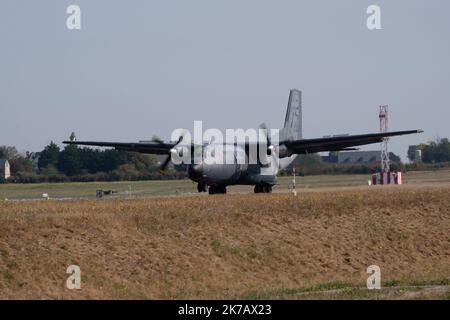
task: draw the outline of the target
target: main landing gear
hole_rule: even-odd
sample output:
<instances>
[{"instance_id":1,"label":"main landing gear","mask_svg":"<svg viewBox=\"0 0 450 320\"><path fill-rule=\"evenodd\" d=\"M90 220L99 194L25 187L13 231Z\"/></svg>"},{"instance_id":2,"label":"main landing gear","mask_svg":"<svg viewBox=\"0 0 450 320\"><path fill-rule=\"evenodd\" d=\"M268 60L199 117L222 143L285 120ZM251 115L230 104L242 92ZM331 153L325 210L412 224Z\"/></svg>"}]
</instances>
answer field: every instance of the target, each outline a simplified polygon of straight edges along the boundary
<instances>
[{"instance_id":1,"label":"main landing gear","mask_svg":"<svg viewBox=\"0 0 450 320\"><path fill-rule=\"evenodd\" d=\"M198 183L197 186L197 191L200 192L207 192L207 190L209 194L225 194L226 192L226 186L216 186L212 185L208 188L207 184L203 183Z\"/></svg>"},{"instance_id":2,"label":"main landing gear","mask_svg":"<svg viewBox=\"0 0 450 320\"><path fill-rule=\"evenodd\" d=\"M227 190L226 191L226 186L216 185L212 185L208 187L205 183L199 183L198 182L197 187L198 192L204 192L208 191L209 194L226 194ZM263 184L259 184L255 185L254 192L257 193L271 193L272 191L272 185L267 184L265 183L261 183Z\"/></svg>"},{"instance_id":3,"label":"main landing gear","mask_svg":"<svg viewBox=\"0 0 450 320\"><path fill-rule=\"evenodd\" d=\"M209 194L226 194L226 187L224 186L217 186L211 185L208 190L209 192Z\"/></svg>"},{"instance_id":4,"label":"main landing gear","mask_svg":"<svg viewBox=\"0 0 450 320\"><path fill-rule=\"evenodd\" d=\"M272 185L267 184L263 183L265 184L259 184L255 185L254 192L257 193L271 193L272 191Z\"/></svg>"}]
</instances>

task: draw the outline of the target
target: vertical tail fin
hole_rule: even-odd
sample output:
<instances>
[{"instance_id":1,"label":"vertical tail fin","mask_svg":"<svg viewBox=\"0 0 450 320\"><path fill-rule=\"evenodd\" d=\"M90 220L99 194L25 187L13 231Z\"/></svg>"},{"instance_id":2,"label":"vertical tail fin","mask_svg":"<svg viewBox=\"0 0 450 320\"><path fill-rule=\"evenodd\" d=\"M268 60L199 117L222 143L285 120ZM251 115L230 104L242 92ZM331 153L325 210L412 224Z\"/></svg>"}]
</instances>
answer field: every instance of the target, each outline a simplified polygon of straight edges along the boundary
<instances>
[{"instance_id":1,"label":"vertical tail fin","mask_svg":"<svg viewBox=\"0 0 450 320\"><path fill-rule=\"evenodd\" d=\"M302 92L296 89L291 89L290 92L285 121L284 126L280 133L280 140L297 140L302 138Z\"/></svg>"}]
</instances>

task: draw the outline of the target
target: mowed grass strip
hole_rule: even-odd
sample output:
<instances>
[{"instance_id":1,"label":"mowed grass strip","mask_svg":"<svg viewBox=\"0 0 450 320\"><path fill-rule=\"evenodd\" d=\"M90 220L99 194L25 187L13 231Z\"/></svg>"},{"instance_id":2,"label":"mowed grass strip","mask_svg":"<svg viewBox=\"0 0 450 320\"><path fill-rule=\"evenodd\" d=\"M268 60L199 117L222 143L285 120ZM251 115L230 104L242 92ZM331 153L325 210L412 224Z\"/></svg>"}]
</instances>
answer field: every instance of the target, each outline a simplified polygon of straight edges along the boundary
<instances>
[{"instance_id":1,"label":"mowed grass strip","mask_svg":"<svg viewBox=\"0 0 450 320\"><path fill-rule=\"evenodd\" d=\"M97 182L48 183L24 184L0 184L0 201L5 199L16 200L42 199L42 195L46 193L52 198L56 199L67 198L80 199L78 198L95 199L97 189L112 190L116 192L113 197L121 197L119 198L158 196L165 195L170 196L186 194L197 194L196 184L190 180L185 179L183 180L163 180L141 181ZM350 174L348 175L317 175L313 176L297 177L296 181L297 185L297 190L313 190L327 188L356 187L362 188L367 187L367 183L371 176L370 174ZM403 183L408 186L425 185L450 185L450 170L441 170L437 171L408 172L403 174ZM292 180L292 176L279 176L278 183L274 188L274 192L279 193L287 193ZM228 186L228 193L253 193L253 186Z\"/></svg>"}]
</instances>

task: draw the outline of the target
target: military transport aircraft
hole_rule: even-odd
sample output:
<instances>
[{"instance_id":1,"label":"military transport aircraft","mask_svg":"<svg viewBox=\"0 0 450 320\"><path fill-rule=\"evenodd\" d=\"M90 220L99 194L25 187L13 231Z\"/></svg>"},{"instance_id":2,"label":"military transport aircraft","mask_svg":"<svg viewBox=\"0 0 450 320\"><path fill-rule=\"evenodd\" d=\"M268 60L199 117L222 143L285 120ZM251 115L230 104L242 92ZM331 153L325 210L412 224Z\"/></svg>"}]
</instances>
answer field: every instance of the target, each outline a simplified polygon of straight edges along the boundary
<instances>
[{"instance_id":1,"label":"military transport aircraft","mask_svg":"<svg viewBox=\"0 0 450 320\"><path fill-rule=\"evenodd\" d=\"M381 142L388 137L402 135L419 133L423 130L414 130L352 135L329 136L321 138L309 139L302 139L302 112L301 91L292 88L290 92L284 126L279 132L278 142L272 142L271 135L264 124L260 126L266 132L265 141L257 141L258 148L267 148L265 161L260 161L244 163L237 161L237 150L248 154L252 142L246 141L241 147L235 143L226 145L222 143L227 151L231 150L233 161L221 164L204 161L186 163L189 178L197 183L197 191L202 192L209 190L209 194L226 193L227 185L254 185L254 193L268 193L272 191L272 186L276 184L278 171L285 168L294 161L297 155L329 151L342 151L355 150L355 146L377 143ZM183 149L182 144L182 136L175 142L164 142L160 140L133 142L129 143L119 142L73 141L62 141L66 144L82 145L104 147L110 147L120 150L137 152L150 154L167 155L166 159L161 166L162 171L166 168L173 156L181 154ZM188 141L191 151L199 150L203 157L207 157L208 152L214 145L214 141L195 145Z\"/></svg>"}]
</instances>

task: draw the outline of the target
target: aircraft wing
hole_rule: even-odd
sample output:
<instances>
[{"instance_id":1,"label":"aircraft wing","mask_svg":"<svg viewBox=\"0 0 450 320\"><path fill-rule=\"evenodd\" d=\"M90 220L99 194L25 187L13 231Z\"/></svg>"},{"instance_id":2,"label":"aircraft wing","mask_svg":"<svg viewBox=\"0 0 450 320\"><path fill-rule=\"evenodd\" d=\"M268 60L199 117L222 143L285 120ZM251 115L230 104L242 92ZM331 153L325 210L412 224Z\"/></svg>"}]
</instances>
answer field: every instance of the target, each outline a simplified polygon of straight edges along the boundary
<instances>
[{"instance_id":1,"label":"aircraft wing","mask_svg":"<svg viewBox=\"0 0 450 320\"><path fill-rule=\"evenodd\" d=\"M168 154L173 147L177 145L177 143L166 143L157 141L153 142L152 141L146 142L134 142L130 143L122 142L107 142L85 141L63 141L64 144L81 145L91 146L106 147L111 147L117 150L130 151L143 153L154 154Z\"/></svg>"},{"instance_id":2,"label":"aircraft wing","mask_svg":"<svg viewBox=\"0 0 450 320\"><path fill-rule=\"evenodd\" d=\"M421 130L409 130L407 131L400 131L381 133L376 133L356 135L336 136L312 139L289 140L281 142L280 145L285 145L289 151L289 153L296 154L300 154L315 153L325 151L330 151L351 150L351 147L369 144L382 142L384 138L395 136L419 133L424 132Z\"/></svg>"},{"instance_id":3,"label":"aircraft wing","mask_svg":"<svg viewBox=\"0 0 450 320\"><path fill-rule=\"evenodd\" d=\"M381 133L327 137L321 138L311 139L289 140L283 141L279 144L284 145L288 149L290 154L301 154L314 153L326 151L356 150L352 147L380 142L385 138L393 136L420 133L424 131L420 130L409 130L407 131L401 131ZM175 147L179 142L167 143L160 141L133 142L129 143L125 142L107 142L85 141L63 141L64 144L80 145L104 147L111 147L117 150L129 151L152 154L169 154L171 149Z\"/></svg>"}]
</instances>

